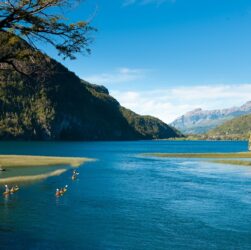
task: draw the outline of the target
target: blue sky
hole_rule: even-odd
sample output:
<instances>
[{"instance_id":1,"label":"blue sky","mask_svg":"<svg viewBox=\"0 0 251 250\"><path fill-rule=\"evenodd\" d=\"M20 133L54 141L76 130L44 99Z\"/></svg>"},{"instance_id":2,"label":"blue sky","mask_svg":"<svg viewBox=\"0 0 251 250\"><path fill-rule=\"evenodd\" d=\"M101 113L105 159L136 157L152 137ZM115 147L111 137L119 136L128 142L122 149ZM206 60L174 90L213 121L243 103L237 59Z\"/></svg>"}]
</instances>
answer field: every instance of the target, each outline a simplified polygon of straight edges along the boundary
<instances>
[{"instance_id":1,"label":"blue sky","mask_svg":"<svg viewBox=\"0 0 251 250\"><path fill-rule=\"evenodd\" d=\"M95 42L91 45L92 54L86 57L80 56L74 61L63 61L64 65L81 77L95 83L105 85L116 98L124 105L141 114L149 114L157 116L166 122L170 122L176 117L192 109L200 107L207 109L222 108L241 104L251 99L251 0L115 0L111 1L103 0L86 0L77 7L66 13L71 20L91 18L93 26L98 27L98 32L94 34ZM49 50L49 54L60 60L53 50Z\"/></svg>"}]
</instances>

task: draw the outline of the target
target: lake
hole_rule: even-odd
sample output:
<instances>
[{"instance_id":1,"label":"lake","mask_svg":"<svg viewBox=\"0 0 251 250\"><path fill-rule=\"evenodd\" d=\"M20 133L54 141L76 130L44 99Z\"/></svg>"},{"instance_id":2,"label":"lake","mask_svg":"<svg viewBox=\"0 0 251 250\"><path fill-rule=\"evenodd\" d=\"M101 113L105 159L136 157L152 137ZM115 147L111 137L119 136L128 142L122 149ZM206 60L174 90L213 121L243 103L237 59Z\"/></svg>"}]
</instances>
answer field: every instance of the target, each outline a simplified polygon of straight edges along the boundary
<instances>
[{"instance_id":1,"label":"lake","mask_svg":"<svg viewBox=\"0 0 251 250\"><path fill-rule=\"evenodd\" d=\"M136 142L0 142L0 154L18 154L60 156L96 157L97 161L88 163L79 168L79 179L73 182L71 178L72 169L59 176L52 177L40 182L22 185L19 192L7 198L0 196L0 249L107 249L148 249L251 249L251 167L234 166L207 162L205 160L144 157L139 153L158 152L180 153L185 152L238 152L247 150L247 142L216 142L162 141L140 141ZM55 189L60 187L69 184L69 190L63 197L55 198Z\"/></svg>"}]
</instances>

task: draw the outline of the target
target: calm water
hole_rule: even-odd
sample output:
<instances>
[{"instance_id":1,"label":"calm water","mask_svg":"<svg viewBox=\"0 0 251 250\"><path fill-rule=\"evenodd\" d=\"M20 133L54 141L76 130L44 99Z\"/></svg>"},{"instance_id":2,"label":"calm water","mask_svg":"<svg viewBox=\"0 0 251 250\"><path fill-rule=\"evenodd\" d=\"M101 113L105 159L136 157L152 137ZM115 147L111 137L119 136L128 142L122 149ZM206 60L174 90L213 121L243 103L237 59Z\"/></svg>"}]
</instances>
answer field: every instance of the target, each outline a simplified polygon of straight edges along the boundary
<instances>
[{"instance_id":1,"label":"calm water","mask_svg":"<svg viewBox=\"0 0 251 250\"><path fill-rule=\"evenodd\" d=\"M71 182L71 170L58 177L52 177L42 182L23 186L19 193L7 199L0 197L0 249L132 249L247 249L251 249L251 168L216 164L190 159L168 159L146 158L137 155L142 152L228 152L245 151L247 147L247 142L182 142L149 141L145 142L108 142L86 143L0 143L0 154L20 154L70 156L84 156L98 158L97 162L85 164L80 170L80 178L75 182ZM54 195L55 189L69 183L69 192L64 196L57 199Z\"/></svg>"}]
</instances>

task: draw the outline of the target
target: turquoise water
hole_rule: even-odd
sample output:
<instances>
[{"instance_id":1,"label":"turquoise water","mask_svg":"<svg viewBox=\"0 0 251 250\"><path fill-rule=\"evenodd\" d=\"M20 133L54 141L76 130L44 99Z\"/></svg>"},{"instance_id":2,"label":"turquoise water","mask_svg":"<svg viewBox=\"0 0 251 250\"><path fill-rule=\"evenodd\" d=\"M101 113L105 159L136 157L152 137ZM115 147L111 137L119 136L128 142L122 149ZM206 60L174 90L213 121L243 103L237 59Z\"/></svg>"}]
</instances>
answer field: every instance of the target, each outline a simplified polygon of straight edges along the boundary
<instances>
[{"instance_id":1,"label":"turquoise water","mask_svg":"<svg viewBox=\"0 0 251 250\"><path fill-rule=\"evenodd\" d=\"M190 159L174 159L144 158L138 154L144 152L231 152L246 151L247 142L187 142L147 141L145 142L123 142L49 143L45 142L29 143L0 143L0 154L19 154L61 156L82 156L95 158L99 161L86 164L79 169L80 173L79 180L72 182L70 170L58 177L52 177L44 181L23 186L19 192L7 199L0 197L0 249L132 249L251 249L251 168L247 167L224 165ZM69 184L69 190L63 197L57 198L54 195L55 188Z\"/></svg>"}]
</instances>

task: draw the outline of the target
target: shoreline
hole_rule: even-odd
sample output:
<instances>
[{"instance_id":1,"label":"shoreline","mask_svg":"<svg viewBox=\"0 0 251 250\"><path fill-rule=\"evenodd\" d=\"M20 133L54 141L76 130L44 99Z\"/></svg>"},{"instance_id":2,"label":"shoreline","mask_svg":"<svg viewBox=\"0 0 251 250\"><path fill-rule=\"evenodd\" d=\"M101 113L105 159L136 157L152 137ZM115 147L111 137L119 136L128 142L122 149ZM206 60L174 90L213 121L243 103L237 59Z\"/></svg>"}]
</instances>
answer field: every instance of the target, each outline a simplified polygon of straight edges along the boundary
<instances>
[{"instance_id":1,"label":"shoreline","mask_svg":"<svg viewBox=\"0 0 251 250\"><path fill-rule=\"evenodd\" d=\"M237 165L238 167L238 165L241 166L247 166L247 167L251 166L251 161L237 160L229 160L225 159L227 160L213 160L209 162L211 162L221 164Z\"/></svg>"},{"instance_id":2,"label":"shoreline","mask_svg":"<svg viewBox=\"0 0 251 250\"><path fill-rule=\"evenodd\" d=\"M3 168L8 168L29 167L35 167L52 166L65 165L69 165L72 167L78 167L82 164L86 162L94 161L95 160L90 158L72 157L63 157L45 156L41 156L21 155L0 155L0 166Z\"/></svg>"},{"instance_id":3,"label":"shoreline","mask_svg":"<svg viewBox=\"0 0 251 250\"><path fill-rule=\"evenodd\" d=\"M72 168L76 168L80 167L83 163L94 161L95 159L75 157L61 157L41 156L19 155L0 155L0 167L8 171L12 169L13 173L10 177L9 175L5 176L5 171L1 171L0 180L0 185L7 184L12 184L28 182L32 182L41 181L54 176L58 176L64 173L68 170L67 166ZM27 175L23 175L25 174L24 168L31 169L38 169L39 167L42 168L44 167L46 169L40 173L35 173ZM18 171L22 173L14 172L19 169L23 167L23 171ZM51 168L48 172L48 167ZM59 167L58 170L54 168Z\"/></svg>"},{"instance_id":4,"label":"shoreline","mask_svg":"<svg viewBox=\"0 0 251 250\"><path fill-rule=\"evenodd\" d=\"M251 158L251 152L239 152L235 153L146 153L141 155L148 156L158 157L167 158L199 158L197 159L203 158L201 159L220 158L226 159L233 158Z\"/></svg>"},{"instance_id":5,"label":"shoreline","mask_svg":"<svg viewBox=\"0 0 251 250\"><path fill-rule=\"evenodd\" d=\"M251 152L239 152L235 153L148 153L142 154L140 155L154 157L166 158L195 159L204 159L208 161L209 162L221 164L237 165L242 166L251 166ZM248 159L246 160L239 160L241 159ZM208 160L211 159L213 160Z\"/></svg>"},{"instance_id":6,"label":"shoreline","mask_svg":"<svg viewBox=\"0 0 251 250\"><path fill-rule=\"evenodd\" d=\"M18 176L9 177L3 178L0 179L0 185L11 184L21 183L28 182L32 182L41 181L46 179L50 177L58 176L66 172L68 170L66 169L59 169L48 173L36 175Z\"/></svg>"},{"instance_id":7,"label":"shoreline","mask_svg":"<svg viewBox=\"0 0 251 250\"><path fill-rule=\"evenodd\" d=\"M152 140L161 141L201 141L218 142L247 142L250 140L246 139L220 139L222 140L218 139L219 140L215 139L199 139L183 138L170 138L165 139L154 139Z\"/></svg>"}]
</instances>

